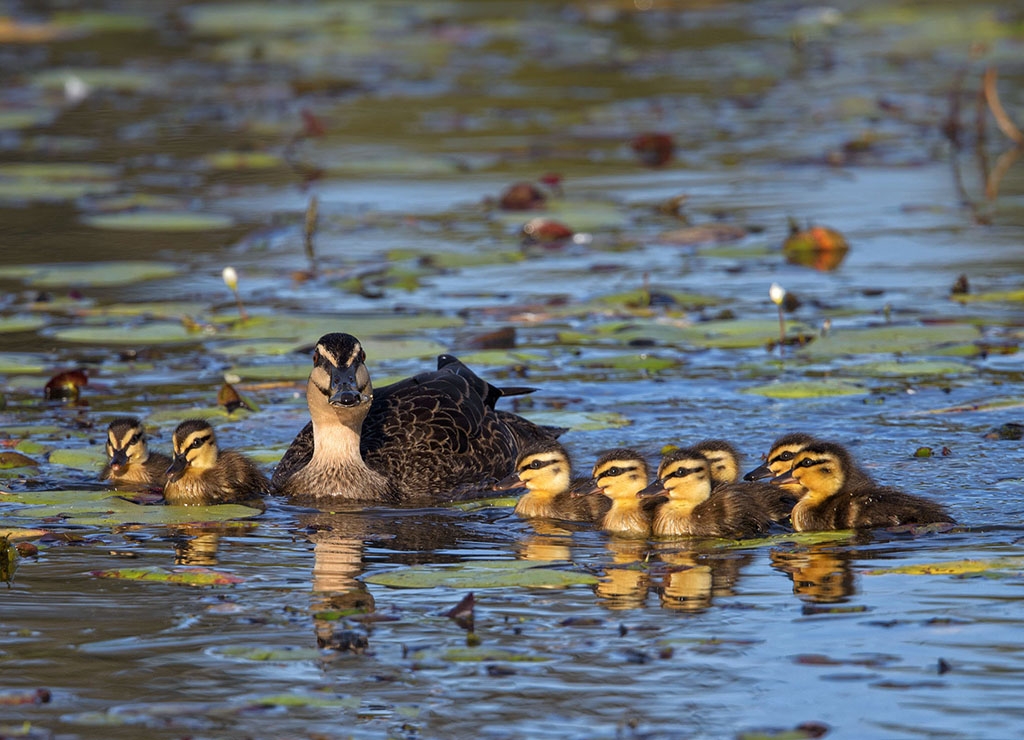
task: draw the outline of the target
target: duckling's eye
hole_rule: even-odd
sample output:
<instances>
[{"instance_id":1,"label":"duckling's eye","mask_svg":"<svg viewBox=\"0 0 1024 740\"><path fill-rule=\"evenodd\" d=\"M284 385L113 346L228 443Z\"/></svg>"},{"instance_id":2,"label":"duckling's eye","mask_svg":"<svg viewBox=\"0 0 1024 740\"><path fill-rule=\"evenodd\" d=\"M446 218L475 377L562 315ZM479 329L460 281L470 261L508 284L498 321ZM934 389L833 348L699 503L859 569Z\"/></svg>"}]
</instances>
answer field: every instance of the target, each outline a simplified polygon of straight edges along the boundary
<instances>
[{"instance_id":1,"label":"duckling's eye","mask_svg":"<svg viewBox=\"0 0 1024 740\"><path fill-rule=\"evenodd\" d=\"M815 461L809 458L805 458L797 464L797 467L811 467L815 465Z\"/></svg>"},{"instance_id":2,"label":"duckling's eye","mask_svg":"<svg viewBox=\"0 0 1024 740\"><path fill-rule=\"evenodd\" d=\"M776 459L780 461L789 461L795 458L795 453L790 451L786 451L778 455Z\"/></svg>"},{"instance_id":3,"label":"duckling's eye","mask_svg":"<svg viewBox=\"0 0 1024 740\"><path fill-rule=\"evenodd\" d=\"M208 438L206 437L201 437L193 440L188 449L197 449L204 445Z\"/></svg>"},{"instance_id":4,"label":"duckling's eye","mask_svg":"<svg viewBox=\"0 0 1024 740\"><path fill-rule=\"evenodd\" d=\"M605 471L605 475L612 476L616 476L620 475L624 472L623 469L617 466L613 466Z\"/></svg>"},{"instance_id":5,"label":"duckling's eye","mask_svg":"<svg viewBox=\"0 0 1024 740\"><path fill-rule=\"evenodd\" d=\"M528 467L531 469L536 470L541 469L544 465L544 461L539 459L531 461Z\"/></svg>"},{"instance_id":6,"label":"duckling's eye","mask_svg":"<svg viewBox=\"0 0 1024 740\"><path fill-rule=\"evenodd\" d=\"M136 433L129 441L127 446L133 446L139 443L142 437L141 433Z\"/></svg>"}]
</instances>

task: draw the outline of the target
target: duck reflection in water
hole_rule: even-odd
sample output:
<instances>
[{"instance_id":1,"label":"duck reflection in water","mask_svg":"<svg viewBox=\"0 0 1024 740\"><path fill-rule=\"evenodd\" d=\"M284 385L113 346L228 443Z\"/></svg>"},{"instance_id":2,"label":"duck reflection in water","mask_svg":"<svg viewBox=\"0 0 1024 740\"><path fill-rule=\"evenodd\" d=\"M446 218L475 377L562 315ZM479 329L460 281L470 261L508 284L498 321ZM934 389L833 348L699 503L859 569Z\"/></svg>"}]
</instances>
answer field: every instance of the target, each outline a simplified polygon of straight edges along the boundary
<instances>
[{"instance_id":1,"label":"duck reflection in water","mask_svg":"<svg viewBox=\"0 0 1024 740\"><path fill-rule=\"evenodd\" d=\"M171 528L171 537L174 544L174 564L182 565L210 567L218 565L218 553L221 537L230 534L232 530L237 533L239 528L228 525L219 526L207 525L185 525Z\"/></svg>"},{"instance_id":2,"label":"duck reflection in water","mask_svg":"<svg viewBox=\"0 0 1024 740\"><path fill-rule=\"evenodd\" d=\"M650 576L646 562L648 545L645 540L612 535L606 541L606 548L611 555L611 563L606 567L595 589L599 604L610 610L622 610L643 608L646 604L650 586Z\"/></svg>"},{"instance_id":3,"label":"duck reflection in water","mask_svg":"<svg viewBox=\"0 0 1024 740\"><path fill-rule=\"evenodd\" d=\"M769 553L772 567L789 575L793 583L793 593L803 601L815 603L844 603L855 591L855 576L851 567L852 553L828 544L818 544L796 549L774 549Z\"/></svg>"},{"instance_id":4,"label":"duck reflection in water","mask_svg":"<svg viewBox=\"0 0 1024 740\"><path fill-rule=\"evenodd\" d=\"M666 543L661 543L655 552L662 565L651 568L662 572L661 585L657 589L662 607L668 609L687 612L699 612L708 609L716 597L733 596L743 568L754 560L750 554L732 552L712 552L695 548L684 548Z\"/></svg>"}]
</instances>

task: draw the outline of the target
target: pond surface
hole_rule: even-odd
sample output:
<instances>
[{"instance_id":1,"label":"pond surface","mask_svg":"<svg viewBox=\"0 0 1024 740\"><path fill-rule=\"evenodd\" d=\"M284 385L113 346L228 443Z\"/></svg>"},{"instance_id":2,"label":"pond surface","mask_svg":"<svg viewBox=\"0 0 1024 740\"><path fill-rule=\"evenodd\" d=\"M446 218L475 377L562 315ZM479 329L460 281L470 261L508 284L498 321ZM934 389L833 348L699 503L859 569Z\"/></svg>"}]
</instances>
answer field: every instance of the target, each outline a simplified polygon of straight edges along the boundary
<instances>
[{"instance_id":1,"label":"pond surface","mask_svg":"<svg viewBox=\"0 0 1024 740\"><path fill-rule=\"evenodd\" d=\"M0 469L0 531L21 545L16 570L0 593L0 737L146 737L432 738L1015 737L1024 733L1023 466L1018 430L1023 402L1024 170L986 105L975 118L984 69L998 70L997 92L1008 117L1024 125L1023 18L1016 3L838 3L834 10L783 3L304 3L66 4L45 14L7 3L0 19L0 438L35 464ZM247 451L269 471L308 418L303 391L310 346L325 331L348 331L363 339L377 384L433 366L435 354L453 351L496 384L537 386L537 394L503 403L534 420L571 427L563 438L581 472L607 447L637 446L655 463L665 445L723 436L740 446L749 470L779 433L800 430L844 442L878 480L945 502L961 524L949 532L826 533L745 542L635 541L513 517L508 499L460 509L318 512L271 500L266 511L137 506L98 487L107 422L128 412L145 419L156 449L167 450L174 425L191 415L211 418L223 445ZM837 229L851 246L834 270L786 260L788 219ZM649 131L672 136L676 151L662 166L645 166L629 143ZM43 401L48 378L78 367L90 376L77 401ZM543 209L502 209L500 194L523 180L548 195ZM523 241L523 225L536 216L564 224L575 236L546 244ZM780 352L773 281L799 298ZM216 395L227 377L255 408L225 412ZM473 630L447 614L472 592ZM220 275L235 266L247 321ZM304 248L308 208L316 200L312 261ZM970 292L950 295L962 275Z\"/></svg>"}]
</instances>

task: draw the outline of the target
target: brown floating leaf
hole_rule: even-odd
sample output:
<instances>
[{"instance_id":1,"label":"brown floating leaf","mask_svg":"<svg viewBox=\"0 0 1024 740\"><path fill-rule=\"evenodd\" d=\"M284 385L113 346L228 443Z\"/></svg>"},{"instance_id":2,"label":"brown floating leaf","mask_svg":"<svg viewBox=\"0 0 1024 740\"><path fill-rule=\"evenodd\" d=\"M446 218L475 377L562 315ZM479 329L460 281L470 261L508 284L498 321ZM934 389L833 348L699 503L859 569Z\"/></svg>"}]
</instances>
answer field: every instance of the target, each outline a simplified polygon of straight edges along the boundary
<instances>
[{"instance_id":1,"label":"brown floating leaf","mask_svg":"<svg viewBox=\"0 0 1024 740\"><path fill-rule=\"evenodd\" d=\"M230 413L239 408L244 407L252 411L256 410L250 402L239 394L232 384L225 382L218 391L217 402L222 406Z\"/></svg>"},{"instance_id":2,"label":"brown floating leaf","mask_svg":"<svg viewBox=\"0 0 1024 740\"><path fill-rule=\"evenodd\" d=\"M76 369L57 374L48 381L44 389L45 398L52 400L57 399L78 400L81 387L87 385L88 379L85 371L81 369Z\"/></svg>"},{"instance_id":3,"label":"brown floating leaf","mask_svg":"<svg viewBox=\"0 0 1024 740\"><path fill-rule=\"evenodd\" d=\"M674 152L674 141L670 135L650 132L638 135L631 142L631 147L641 162L649 167L659 167L665 165L672 159Z\"/></svg>"},{"instance_id":4,"label":"brown floating leaf","mask_svg":"<svg viewBox=\"0 0 1024 740\"><path fill-rule=\"evenodd\" d=\"M526 182L519 182L508 187L501 195L499 199L499 206L505 210L530 210L543 207L546 201L546 195L533 184Z\"/></svg>"},{"instance_id":5,"label":"brown floating leaf","mask_svg":"<svg viewBox=\"0 0 1024 740\"><path fill-rule=\"evenodd\" d=\"M39 688L34 690L16 690L0 692L0 706L12 706L49 703L51 700L51 691L45 688Z\"/></svg>"},{"instance_id":6,"label":"brown floating leaf","mask_svg":"<svg viewBox=\"0 0 1024 740\"><path fill-rule=\"evenodd\" d=\"M548 218L538 217L530 220L522 227L522 234L528 242L537 244L554 245L569 239L574 235L574 231L563 223Z\"/></svg>"},{"instance_id":7,"label":"brown floating leaf","mask_svg":"<svg viewBox=\"0 0 1024 740\"><path fill-rule=\"evenodd\" d=\"M474 611L475 601L473 592L469 592L457 605L444 614L446 616L452 619L462 628L470 632L473 632L474 622Z\"/></svg>"},{"instance_id":8,"label":"brown floating leaf","mask_svg":"<svg viewBox=\"0 0 1024 740\"><path fill-rule=\"evenodd\" d=\"M849 244L841 233L828 227L814 226L801 230L792 222L790 234L781 247L788 263L811 267L821 271L830 271L836 269L843 261L849 249Z\"/></svg>"},{"instance_id":9,"label":"brown floating leaf","mask_svg":"<svg viewBox=\"0 0 1024 740\"><path fill-rule=\"evenodd\" d=\"M465 347L471 349L513 349L516 344L516 332L515 327L506 327L493 331L474 335L464 342Z\"/></svg>"},{"instance_id":10,"label":"brown floating leaf","mask_svg":"<svg viewBox=\"0 0 1024 740\"><path fill-rule=\"evenodd\" d=\"M4 451L0 453L0 469L9 469L23 467L36 467L40 463L16 451Z\"/></svg>"}]
</instances>

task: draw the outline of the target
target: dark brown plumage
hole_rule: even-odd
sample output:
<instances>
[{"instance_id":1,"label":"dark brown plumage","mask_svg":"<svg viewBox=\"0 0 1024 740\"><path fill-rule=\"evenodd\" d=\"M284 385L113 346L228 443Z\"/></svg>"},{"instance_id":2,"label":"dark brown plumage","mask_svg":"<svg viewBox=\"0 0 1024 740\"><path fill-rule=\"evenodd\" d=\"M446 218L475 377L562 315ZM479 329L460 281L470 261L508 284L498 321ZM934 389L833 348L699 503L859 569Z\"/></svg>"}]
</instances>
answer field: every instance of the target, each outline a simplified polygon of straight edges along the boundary
<instances>
[{"instance_id":1,"label":"dark brown plumage","mask_svg":"<svg viewBox=\"0 0 1024 740\"><path fill-rule=\"evenodd\" d=\"M740 466L740 457L735 447L725 440L709 439L697 443L693 448L708 459L712 490L728 485L733 491L751 497L760 509L774 522L782 522L787 519L797 500L795 494L781 487L764 482L739 481ZM797 435L788 435L784 440L785 445L793 444L797 439Z\"/></svg>"},{"instance_id":2,"label":"dark brown plumage","mask_svg":"<svg viewBox=\"0 0 1024 740\"><path fill-rule=\"evenodd\" d=\"M270 482L251 460L242 454L231 450L219 450L212 427L206 421L194 419L181 422L174 432L173 441L175 456L166 473L164 497L166 503L174 505L210 505L254 500L270 491Z\"/></svg>"},{"instance_id":3,"label":"dark brown plumage","mask_svg":"<svg viewBox=\"0 0 1024 740\"><path fill-rule=\"evenodd\" d=\"M797 481L805 490L792 512L793 527L798 531L873 528L909 524L956 523L944 506L936 502L886 486L880 486L860 476L849 474L858 469L850 453L842 445L826 442L816 442L805 447L798 453L789 472L772 480L783 485Z\"/></svg>"},{"instance_id":4,"label":"dark brown plumage","mask_svg":"<svg viewBox=\"0 0 1024 740\"><path fill-rule=\"evenodd\" d=\"M600 519L608 507L608 503L599 497L576 495L588 492L594 485L590 478L571 478L571 460L565 448L555 440L540 440L526 447L520 455L516 465L516 471L497 483L494 487L500 490L516 487L527 487L527 492L521 496L514 510L517 515L526 518L548 518L565 520L594 522Z\"/></svg>"},{"instance_id":5,"label":"dark brown plumage","mask_svg":"<svg viewBox=\"0 0 1024 740\"><path fill-rule=\"evenodd\" d=\"M769 531L772 521L754 498L728 486L722 486L712 491L709 462L697 449L683 448L667 454L659 466L658 479L637 495L644 496L667 494L669 499L656 510L652 524L652 535L661 537L678 536L711 537L738 539L755 536Z\"/></svg>"},{"instance_id":6,"label":"dark brown plumage","mask_svg":"<svg viewBox=\"0 0 1024 740\"><path fill-rule=\"evenodd\" d=\"M135 489L161 489L166 471L172 460L168 456L149 450L147 437L143 425L136 417L118 417L111 421L108 427L105 447L108 460L100 475L100 480L109 481L117 486Z\"/></svg>"},{"instance_id":7,"label":"dark brown plumage","mask_svg":"<svg viewBox=\"0 0 1024 740\"><path fill-rule=\"evenodd\" d=\"M476 376L467 366L448 354L438 358L438 370L424 373L375 390L372 386L361 343L350 334L335 333L324 335L317 343L306 393L312 421L296 437L275 470L272 481L277 490L298 499L316 502L361 501L387 504L420 505L452 500L455 490L480 485L508 475L514 468L520 446L536 440L551 439L558 433L510 413L495 410L494 405L505 392Z\"/></svg>"}]
</instances>

